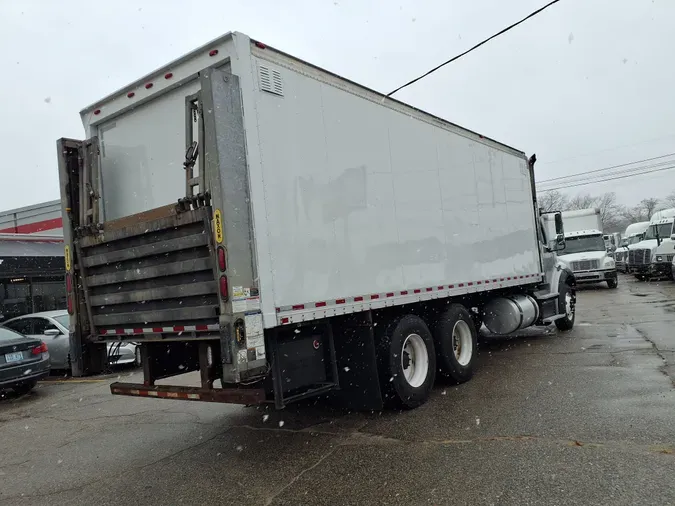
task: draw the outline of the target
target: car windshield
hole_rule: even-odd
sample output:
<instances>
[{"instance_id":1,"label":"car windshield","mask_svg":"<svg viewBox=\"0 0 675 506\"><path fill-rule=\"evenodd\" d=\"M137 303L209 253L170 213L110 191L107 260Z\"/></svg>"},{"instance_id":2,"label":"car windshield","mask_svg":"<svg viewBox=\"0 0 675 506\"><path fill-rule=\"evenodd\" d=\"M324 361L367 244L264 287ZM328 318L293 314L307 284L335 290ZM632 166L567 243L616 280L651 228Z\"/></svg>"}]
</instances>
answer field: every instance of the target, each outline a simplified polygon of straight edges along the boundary
<instances>
[{"instance_id":1,"label":"car windshield","mask_svg":"<svg viewBox=\"0 0 675 506\"><path fill-rule=\"evenodd\" d=\"M658 237L662 239L670 237L672 228L672 223L663 223L665 224L650 225L647 231L645 236L645 240L653 239L657 239L657 234L658 232Z\"/></svg>"},{"instance_id":2,"label":"car windshield","mask_svg":"<svg viewBox=\"0 0 675 506\"><path fill-rule=\"evenodd\" d=\"M641 234L639 235L633 236L628 239L628 244L635 244L643 240L643 234Z\"/></svg>"},{"instance_id":3,"label":"car windshield","mask_svg":"<svg viewBox=\"0 0 675 506\"><path fill-rule=\"evenodd\" d=\"M592 251L605 251L606 249L604 239L599 235L594 236L581 236L566 238L566 245L563 254L567 254Z\"/></svg>"},{"instance_id":4,"label":"car windshield","mask_svg":"<svg viewBox=\"0 0 675 506\"><path fill-rule=\"evenodd\" d=\"M68 314L64 314L62 315L58 315L53 317L59 324L67 329L69 326L69 318L70 318Z\"/></svg>"},{"instance_id":5,"label":"car windshield","mask_svg":"<svg viewBox=\"0 0 675 506\"><path fill-rule=\"evenodd\" d=\"M16 332L5 327L0 327L0 341L4 341L17 340L15 339L26 337Z\"/></svg>"}]
</instances>

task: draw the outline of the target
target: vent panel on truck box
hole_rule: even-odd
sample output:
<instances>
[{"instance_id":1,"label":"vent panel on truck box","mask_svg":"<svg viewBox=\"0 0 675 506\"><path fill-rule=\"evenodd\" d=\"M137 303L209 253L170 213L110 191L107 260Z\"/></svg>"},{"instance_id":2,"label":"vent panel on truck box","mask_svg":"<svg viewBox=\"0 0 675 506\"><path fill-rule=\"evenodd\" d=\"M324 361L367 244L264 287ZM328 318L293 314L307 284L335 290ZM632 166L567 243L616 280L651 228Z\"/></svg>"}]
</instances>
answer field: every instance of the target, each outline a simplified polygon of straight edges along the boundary
<instances>
[{"instance_id":1,"label":"vent panel on truck box","mask_svg":"<svg viewBox=\"0 0 675 506\"><path fill-rule=\"evenodd\" d=\"M98 334L119 333L117 329L135 329L177 326L218 325L218 300L213 258L210 242L211 238L209 217L211 212L209 207L179 214L172 212L168 216L150 221L139 221L131 217L105 224L104 234L80 238L81 254L80 260L88 290L93 322Z\"/></svg>"}]
</instances>

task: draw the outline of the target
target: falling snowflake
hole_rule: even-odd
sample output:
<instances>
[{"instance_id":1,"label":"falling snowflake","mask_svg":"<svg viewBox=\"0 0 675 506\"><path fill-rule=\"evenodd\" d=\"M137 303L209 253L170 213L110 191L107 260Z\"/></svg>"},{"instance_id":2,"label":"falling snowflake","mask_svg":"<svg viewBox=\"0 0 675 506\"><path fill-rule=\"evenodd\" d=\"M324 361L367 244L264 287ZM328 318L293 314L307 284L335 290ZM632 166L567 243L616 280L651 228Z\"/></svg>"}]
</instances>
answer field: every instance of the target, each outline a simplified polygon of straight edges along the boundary
<instances>
[{"instance_id":1,"label":"falling snowflake","mask_svg":"<svg viewBox=\"0 0 675 506\"><path fill-rule=\"evenodd\" d=\"M344 367L344 371L347 372L351 371L350 370L350 368L348 367Z\"/></svg>"},{"instance_id":2,"label":"falling snowflake","mask_svg":"<svg viewBox=\"0 0 675 506\"><path fill-rule=\"evenodd\" d=\"M442 395L446 395L447 393L447 392L445 389L442 393Z\"/></svg>"},{"instance_id":3,"label":"falling snowflake","mask_svg":"<svg viewBox=\"0 0 675 506\"><path fill-rule=\"evenodd\" d=\"M279 427L283 427L283 426L285 422L282 420L281 419L278 423Z\"/></svg>"},{"instance_id":4,"label":"falling snowflake","mask_svg":"<svg viewBox=\"0 0 675 506\"><path fill-rule=\"evenodd\" d=\"M480 418L476 418L476 425L479 426L480 424Z\"/></svg>"},{"instance_id":5,"label":"falling snowflake","mask_svg":"<svg viewBox=\"0 0 675 506\"><path fill-rule=\"evenodd\" d=\"M239 452L243 451L243 446L239 445L236 448L237 451Z\"/></svg>"},{"instance_id":6,"label":"falling snowflake","mask_svg":"<svg viewBox=\"0 0 675 506\"><path fill-rule=\"evenodd\" d=\"M262 421L265 422L269 419L269 415L265 414L264 416L263 414Z\"/></svg>"},{"instance_id":7,"label":"falling snowflake","mask_svg":"<svg viewBox=\"0 0 675 506\"><path fill-rule=\"evenodd\" d=\"M57 462L57 464L62 464L63 460L62 459L58 459Z\"/></svg>"}]
</instances>

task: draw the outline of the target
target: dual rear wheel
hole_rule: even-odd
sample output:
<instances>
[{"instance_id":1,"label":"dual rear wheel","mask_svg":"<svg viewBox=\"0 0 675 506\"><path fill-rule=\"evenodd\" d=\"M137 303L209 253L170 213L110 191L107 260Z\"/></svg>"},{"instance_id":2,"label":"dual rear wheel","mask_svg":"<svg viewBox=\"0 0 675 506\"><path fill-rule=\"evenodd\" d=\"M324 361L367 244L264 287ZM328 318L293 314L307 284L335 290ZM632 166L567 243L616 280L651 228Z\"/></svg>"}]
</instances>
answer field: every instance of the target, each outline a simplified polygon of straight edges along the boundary
<instances>
[{"instance_id":1,"label":"dual rear wheel","mask_svg":"<svg viewBox=\"0 0 675 506\"><path fill-rule=\"evenodd\" d=\"M393 319L385 329L380 337L379 362L383 394L386 402L408 409L414 408L424 403L427 399L433 386L437 372L458 383L466 382L472 377L477 348L477 333L476 326L468 310L460 304L450 304L432 324L431 331L423 319L418 316L409 314Z\"/></svg>"}]
</instances>

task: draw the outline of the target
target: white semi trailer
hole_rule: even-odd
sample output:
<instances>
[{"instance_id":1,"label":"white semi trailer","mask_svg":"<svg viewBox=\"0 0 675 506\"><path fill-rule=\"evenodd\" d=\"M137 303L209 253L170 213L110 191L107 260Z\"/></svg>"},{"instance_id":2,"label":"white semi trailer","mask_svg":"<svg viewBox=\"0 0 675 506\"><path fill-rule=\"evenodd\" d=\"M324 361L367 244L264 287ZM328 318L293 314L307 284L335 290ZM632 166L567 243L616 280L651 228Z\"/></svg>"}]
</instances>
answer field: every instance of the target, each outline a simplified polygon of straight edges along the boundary
<instances>
[{"instance_id":1,"label":"white semi trailer","mask_svg":"<svg viewBox=\"0 0 675 506\"><path fill-rule=\"evenodd\" d=\"M144 383L112 383L112 394L251 404L271 402L279 408L308 396L331 395L355 408L379 409L388 401L410 409L426 401L437 372L464 382L471 377L475 361L477 330L483 322L494 333L509 333L531 325L555 323L562 331L573 327L575 311L574 274L557 261L555 250L565 245L560 214L552 237L545 237L533 190L533 163L522 152L349 81L239 33L230 32L84 109L81 113L87 140L58 140L73 369L77 375L97 371L104 362L105 341L141 342ZM198 386L157 384L157 380L199 370Z\"/></svg>"}]
</instances>

